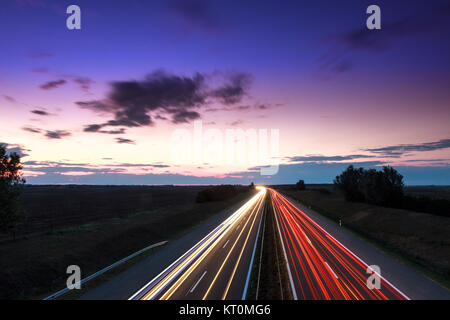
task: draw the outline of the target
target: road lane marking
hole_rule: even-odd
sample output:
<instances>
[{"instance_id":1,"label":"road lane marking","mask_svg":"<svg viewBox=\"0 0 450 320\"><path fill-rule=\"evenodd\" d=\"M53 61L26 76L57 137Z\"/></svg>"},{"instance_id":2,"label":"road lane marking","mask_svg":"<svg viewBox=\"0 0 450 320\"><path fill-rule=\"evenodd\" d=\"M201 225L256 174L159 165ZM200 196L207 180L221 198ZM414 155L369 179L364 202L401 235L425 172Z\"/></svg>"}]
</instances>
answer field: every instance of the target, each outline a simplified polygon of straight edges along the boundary
<instances>
[{"instance_id":1,"label":"road lane marking","mask_svg":"<svg viewBox=\"0 0 450 320\"><path fill-rule=\"evenodd\" d=\"M262 212L260 220L256 237L252 255L250 263L245 285L243 293L241 300L246 300L247 293L250 277L254 259L256 248L261 227L261 223L263 219L264 213L264 207L262 208L263 212ZM258 276L258 286L259 284L259 274ZM265 200L264 199L263 205L265 204Z\"/></svg>"},{"instance_id":2,"label":"road lane marking","mask_svg":"<svg viewBox=\"0 0 450 320\"><path fill-rule=\"evenodd\" d=\"M194 293L193 292L196 288L205 275L206 275L207 271L205 270L203 274L201 276L197 281L193 287L191 288L190 293Z\"/></svg>"},{"instance_id":3,"label":"road lane marking","mask_svg":"<svg viewBox=\"0 0 450 320\"><path fill-rule=\"evenodd\" d=\"M338 279L338 276L336 274L326 261L325 262L325 263L336 279Z\"/></svg>"},{"instance_id":4,"label":"road lane marking","mask_svg":"<svg viewBox=\"0 0 450 320\"><path fill-rule=\"evenodd\" d=\"M229 242L229 238L224 245L223 248L225 248Z\"/></svg>"}]
</instances>

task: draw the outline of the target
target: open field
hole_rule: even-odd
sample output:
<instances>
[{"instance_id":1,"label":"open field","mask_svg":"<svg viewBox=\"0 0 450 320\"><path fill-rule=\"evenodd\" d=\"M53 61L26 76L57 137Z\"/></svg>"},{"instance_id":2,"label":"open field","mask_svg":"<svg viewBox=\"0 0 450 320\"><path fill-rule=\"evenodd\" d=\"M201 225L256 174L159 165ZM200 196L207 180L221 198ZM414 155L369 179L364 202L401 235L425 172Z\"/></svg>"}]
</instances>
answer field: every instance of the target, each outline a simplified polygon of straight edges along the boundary
<instances>
[{"instance_id":1,"label":"open field","mask_svg":"<svg viewBox=\"0 0 450 320\"><path fill-rule=\"evenodd\" d=\"M15 241L3 241L0 245L0 256L9 258L0 260L0 298L36 298L64 287L67 276L66 269L68 265L75 264L80 266L84 277L144 247L160 241L173 239L240 200L250 196L251 192L245 192L227 200L215 202L195 203L197 192L205 187L92 187L85 186L69 187L49 186L47 187L33 187L25 196L27 208L35 208L36 217L29 213L28 231L34 230ZM54 224L40 222L38 217L47 217L47 210L54 210ZM39 213L39 203L43 211ZM59 205L52 203L53 198Z\"/></svg>"},{"instance_id":2,"label":"open field","mask_svg":"<svg viewBox=\"0 0 450 320\"><path fill-rule=\"evenodd\" d=\"M17 237L54 231L63 227L68 227L108 218L120 218L135 213L162 208L166 206L193 202L198 192L204 190L206 186L179 187L175 186L100 186L78 185L45 185L43 186L25 186L22 198L22 204L27 216L26 222L20 226L16 233Z\"/></svg>"},{"instance_id":3,"label":"open field","mask_svg":"<svg viewBox=\"0 0 450 320\"><path fill-rule=\"evenodd\" d=\"M337 223L341 220L343 226L360 235L406 262L415 266L421 271L448 286L450 277L450 240L448 236L450 232L450 218L425 213L421 213L400 209L387 208L363 203L346 202L343 197L327 188L315 190L310 188L303 191L296 190L293 186L276 187L281 192L303 203Z\"/></svg>"},{"instance_id":4,"label":"open field","mask_svg":"<svg viewBox=\"0 0 450 320\"><path fill-rule=\"evenodd\" d=\"M428 197L434 199L443 199L450 200L450 186L406 186L405 189L405 194L407 195L420 197L423 196Z\"/></svg>"}]
</instances>

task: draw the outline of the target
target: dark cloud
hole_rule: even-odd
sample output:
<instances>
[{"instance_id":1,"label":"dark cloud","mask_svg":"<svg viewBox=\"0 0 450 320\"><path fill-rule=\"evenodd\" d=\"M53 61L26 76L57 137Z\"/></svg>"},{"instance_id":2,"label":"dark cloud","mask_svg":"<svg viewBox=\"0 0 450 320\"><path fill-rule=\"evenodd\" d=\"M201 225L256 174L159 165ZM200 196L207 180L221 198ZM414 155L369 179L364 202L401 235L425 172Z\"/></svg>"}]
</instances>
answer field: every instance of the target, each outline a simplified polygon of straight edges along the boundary
<instances>
[{"instance_id":1,"label":"dark cloud","mask_svg":"<svg viewBox=\"0 0 450 320\"><path fill-rule=\"evenodd\" d=\"M59 130L49 131L49 130L43 135L49 139L60 139L66 137L71 136L71 133L65 130Z\"/></svg>"},{"instance_id":2,"label":"dark cloud","mask_svg":"<svg viewBox=\"0 0 450 320\"><path fill-rule=\"evenodd\" d=\"M232 122L228 125L233 126L237 126L243 124L243 121L241 120L237 120Z\"/></svg>"},{"instance_id":3,"label":"dark cloud","mask_svg":"<svg viewBox=\"0 0 450 320\"><path fill-rule=\"evenodd\" d=\"M198 112L192 111L183 110L174 114L172 122L177 124L180 123L188 123L192 120L198 119L200 118L200 114Z\"/></svg>"},{"instance_id":4,"label":"dark cloud","mask_svg":"<svg viewBox=\"0 0 450 320\"><path fill-rule=\"evenodd\" d=\"M116 142L119 144L135 144L135 141L133 140L128 139L119 137L117 139L116 137Z\"/></svg>"},{"instance_id":5,"label":"dark cloud","mask_svg":"<svg viewBox=\"0 0 450 320\"><path fill-rule=\"evenodd\" d=\"M400 156L407 153L414 152L433 151L443 149L450 148L450 139L444 139L437 141L418 144L406 144L390 146L378 148L373 148L363 149L366 151L377 154L381 156L399 157Z\"/></svg>"},{"instance_id":6,"label":"dark cloud","mask_svg":"<svg viewBox=\"0 0 450 320\"><path fill-rule=\"evenodd\" d=\"M84 131L87 132L98 132L102 127L101 125L91 124L93 125L89 125L85 126Z\"/></svg>"},{"instance_id":7,"label":"dark cloud","mask_svg":"<svg viewBox=\"0 0 450 320\"><path fill-rule=\"evenodd\" d=\"M154 116L154 119L161 120L169 120L167 118L161 115L158 114Z\"/></svg>"},{"instance_id":8,"label":"dark cloud","mask_svg":"<svg viewBox=\"0 0 450 320\"><path fill-rule=\"evenodd\" d=\"M5 100L12 103L17 103L17 100L10 96L6 95L2 95Z\"/></svg>"},{"instance_id":9,"label":"dark cloud","mask_svg":"<svg viewBox=\"0 0 450 320\"><path fill-rule=\"evenodd\" d=\"M95 83L96 82L87 77L77 77L72 80L78 85L79 85L82 90L87 91L90 89L91 85Z\"/></svg>"},{"instance_id":10,"label":"dark cloud","mask_svg":"<svg viewBox=\"0 0 450 320\"><path fill-rule=\"evenodd\" d=\"M235 106L231 106L217 107L205 109L205 112L209 112L228 111L244 111L253 110L266 110L282 106L282 104L254 104L253 106L249 105Z\"/></svg>"},{"instance_id":11,"label":"dark cloud","mask_svg":"<svg viewBox=\"0 0 450 320\"><path fill-rule=\"evenodd\" d=\"M84 131L87 132L95 132L107 134L123 134L126 132L124 128L122 128L115 130L101 130L102 126L103 125L99 125L94 124L90 125L85 126Z\"/></svg>"},{"instance_id":12,"label":"dark cloud","mask_svg":"<svg viewBox=\"0 0 450 320\"><path fill-rule=\"evenodd\" d=\"M66 84L66 80L62 79L61 80L51 81L44 84L40 86L41 89L46 90L53 89L63 85Z\"/></svg>"},{"instance_id":13,"label":"dark cloud","mask_svg":"<svg viewBox=\"0 0 450 320\"><path fill-rule=\"evenodd\" d=\"M30 112L37 115L42 116L50 116L51 114L44 110L40 109L34 109L36 110L31 110Z\"/></svg>"},{"instance_id":14,"label":"dark cloud","mask_svg":"<svg viewBox=\"0 0 450 320\"><path fill-rule=\"evenodd\" d=\"M41 129L32 127L23 127L22 130L33 133L41 133Z\"/></svg>"},{"instance_id":15,"label":"dark cloud","mask_svg":"<svg viewBox=\"0 0 450 320\"><path fill-rule=\"evenodd\" d=\"M207 31L217 31L221 29L220 18L217 12L213 9L212 5L213 5L212 1L206 0L173 0L169 1L167 5L171 13L180 18L191 26L197 27Z\"/></svg>"},{"instance_id":16,"label":"dark cloud","mask_svg":"<svg viewBox=\"0 0 450 320\"><path fill-rule=\"evenodd\" d=\"M140 81L135 80L129 81L116 81L111 83L111 90L105 99L101 100L81 101L75 103L82 108L88 109L103 115L113 114L114 119L100 124L93 124L86 126L88 132L99 132L101 128L108 126L116 126L133 127L150 126L154 124L153 113L155 113L155 119L162 119L161 113L170 117L173 123L185 123L200 118L200 113L194 109L203 107L214 100L220 103L231 104L239 102L246 93L250 75L242 73L221 74L224 84L211 90L207 85L206 80L212 77L198 73L191 77L174 75L158 70L150 74Z\"/></svg>"},{"instance_id":17,"label":"dark cloud","mask_svg":"<svg viewBox=\"0 0 450 320\"><path fill-rule=\"evenodd\" d=\"M103 101L96 100L93 100L89 101L83 101L75 102L80 108L89 110L97 113L102 115L103 114L113 113L118 109L115 105L108 104Z\"/></svg>"},{"instance_id":18,"label":"dark cloud","mask_svg":"<svg viewBox=\"0 0 450 320\"><path fill-rule=\"evenodd\" d=\"M217 98L223 103L227 105L234 104L240 102L245 94L246 90L249 86L250 82L250 75L243 73L236 74L232 74L229 78L229 83L228 83L212 92L212 95Z\"/></svg>"}]
</instances>

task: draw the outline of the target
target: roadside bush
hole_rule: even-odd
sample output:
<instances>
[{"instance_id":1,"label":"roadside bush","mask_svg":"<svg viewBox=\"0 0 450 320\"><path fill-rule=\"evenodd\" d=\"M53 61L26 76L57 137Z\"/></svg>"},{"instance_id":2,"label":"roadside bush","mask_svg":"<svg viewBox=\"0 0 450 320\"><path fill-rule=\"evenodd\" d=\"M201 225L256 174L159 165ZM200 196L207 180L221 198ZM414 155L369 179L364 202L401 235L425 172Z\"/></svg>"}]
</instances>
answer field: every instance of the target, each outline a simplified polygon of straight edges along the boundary
<instances>
[{"instance_id":1,"label":"roadside bush","mask_svg":"<svg viewBox=\"0 0 450 320\"><path fill-rule=\"evenodd\" d=\"M347 169L338 176L336 178L334 181L335 186L343 192L346 200L349 201L360 202L365 201L364 195L361 191L362 179L364 172L363 168L355 169L351 164Z\"/></svg>"},{"instance_id":2,"label":"roadside bush","mask_svg":"<svg viewBox=\"0 0 450 320\"><path fill-rule=\"evenodd\" d=\"M300 190L304 190L306 189L305 185L304 180L299 180L296 184L297 189Z\"/></svg>"}]
</instances>

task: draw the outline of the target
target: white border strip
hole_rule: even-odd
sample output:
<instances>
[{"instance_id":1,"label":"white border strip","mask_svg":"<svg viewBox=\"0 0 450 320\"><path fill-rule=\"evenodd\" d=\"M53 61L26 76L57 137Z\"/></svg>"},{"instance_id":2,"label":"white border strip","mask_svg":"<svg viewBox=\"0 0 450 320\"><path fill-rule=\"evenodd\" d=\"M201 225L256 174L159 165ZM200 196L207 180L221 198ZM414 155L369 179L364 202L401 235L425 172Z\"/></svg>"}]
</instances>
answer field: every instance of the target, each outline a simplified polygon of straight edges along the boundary
<instances>
[{"instance_id":1,"label":"white border strip","mask_svg":"<svg viewBox=\"0 0 450 320\"><path fill-rule=\"evenodd\" d=\"M263 212L260 219L257 233L254 246L252 255L250 263L245 285L243 293L241 300L246 300L246 297L252 268L257 245L258 241L259 234L260 232L262 219L264 215L264 206L263 208Z\"/></svg>"}]
</instances>

